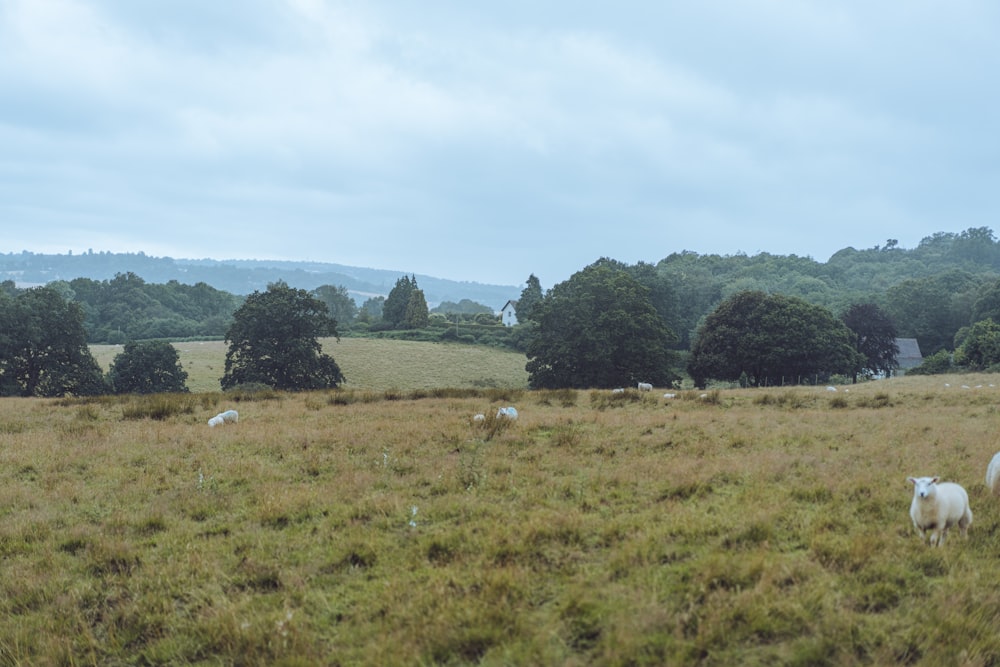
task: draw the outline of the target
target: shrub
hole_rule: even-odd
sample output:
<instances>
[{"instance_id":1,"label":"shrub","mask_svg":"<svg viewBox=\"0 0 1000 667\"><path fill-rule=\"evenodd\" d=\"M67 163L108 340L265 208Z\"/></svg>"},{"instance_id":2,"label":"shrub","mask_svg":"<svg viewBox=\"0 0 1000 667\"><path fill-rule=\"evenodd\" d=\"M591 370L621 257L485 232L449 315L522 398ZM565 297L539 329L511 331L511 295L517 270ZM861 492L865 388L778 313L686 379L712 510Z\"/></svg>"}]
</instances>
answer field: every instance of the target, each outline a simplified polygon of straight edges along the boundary
<instances>
[{"instance_id":1,"label":"shrub","mask_svg":"<svg viewBox=\"0 0 1000 667\"><path fill-rule=\"evenodd\" d=\"M940 350L934 354L924 358L921 364L918 366L907 370L906 373L912 375L921 375L944 374L953 372L953 368L951 358L951 354L946 350Z\"/></svg>"}]
</instances>

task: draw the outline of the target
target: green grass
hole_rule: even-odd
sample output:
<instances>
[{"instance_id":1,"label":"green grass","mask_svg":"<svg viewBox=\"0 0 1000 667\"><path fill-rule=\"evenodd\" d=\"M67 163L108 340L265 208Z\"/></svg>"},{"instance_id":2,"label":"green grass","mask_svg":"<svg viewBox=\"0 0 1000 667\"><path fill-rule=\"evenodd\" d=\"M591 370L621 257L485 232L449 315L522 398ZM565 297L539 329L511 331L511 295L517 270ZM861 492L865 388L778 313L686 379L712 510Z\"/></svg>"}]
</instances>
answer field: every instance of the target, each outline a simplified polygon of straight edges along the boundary
<instances>
[{"instance_id":1,"label":"green grass","mask_svg":"<svg viewBox=\"0 0 1000 667\"><path fill-rule=\"evenodd\" d=\"M526 358L523 354L484 346L436 343L367 338L342 338L339 342L335 339L322 339L324 351L335 359L347 379L344 388L381 391L389 389L405 390L436 387L475 388L526 388L528 375L525 369ZM188 373L187 387L193 392L219 391L219 381L223 374L227 346L223 341L175 342L182 366ZM101 368L107 371L115 356L123 351L121 345L93 345L89 347Z\"/></svg>"},{"instance_id":2,"label":"green grass","mask_svg":"<svg viewBox=\"0 0 1000 667\"><path fill-rule=\"evenodd\" d=\"M609 392L494 390L316 392L239 400L240 423L209 430L206 419L233 404L223 393L152 398L8 399L0 400L0 665L58 664L387 665L543 664L574 665L923 665L1000 663L1000 558L1000 501L987 495L982 476L996 446L1000 388L957 389L981 378L905 378L856 386L831 398L822 387L716 391L707 401L697 391L609 398ZM910 523L907 476L936 474L966 486L975 516L968 541L954 533L940 550L921 543ZM501 427L471 417L511 403L520 419Z\"/></svg>"}]
</instances>

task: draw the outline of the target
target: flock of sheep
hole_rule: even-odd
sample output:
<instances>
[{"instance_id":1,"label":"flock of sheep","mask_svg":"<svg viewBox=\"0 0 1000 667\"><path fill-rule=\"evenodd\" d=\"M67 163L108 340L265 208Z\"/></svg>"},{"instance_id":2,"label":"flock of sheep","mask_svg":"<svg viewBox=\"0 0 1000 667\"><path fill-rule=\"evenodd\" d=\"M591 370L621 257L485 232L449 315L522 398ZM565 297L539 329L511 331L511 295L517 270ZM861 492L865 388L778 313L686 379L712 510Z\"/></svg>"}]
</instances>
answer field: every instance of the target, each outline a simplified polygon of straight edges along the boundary
<instances>
[{"instance_id":1,"label":"flock of sheep","mask_svg":"<svg viewBox=\"0 0 1000 667\"><path fill-rule=\"evenodd\" d=\"M910 509L910 516L914 526L922 540L929 536L931 546L941 546L950 528L957 525L964 538L973 519L966 490L959 484L952 482L941 482L939 476L929 477L908 477L907 481L913 485L914 491ZM986 485L992 495L1000 496L1000 451L990 460L985 477ZM228 409L209 419L208 426L214 427L229 423L238 423L239 417L237 410ZM499 408L496 417L514 420L518 418L517 410L511 406ZM652 384L640 382L637 386L639 391L652 391ZM484 414L475 414L473 421L485 421ZM624 393L624 388L615 388L611 393Z\"/></svg>"}]
</instances>

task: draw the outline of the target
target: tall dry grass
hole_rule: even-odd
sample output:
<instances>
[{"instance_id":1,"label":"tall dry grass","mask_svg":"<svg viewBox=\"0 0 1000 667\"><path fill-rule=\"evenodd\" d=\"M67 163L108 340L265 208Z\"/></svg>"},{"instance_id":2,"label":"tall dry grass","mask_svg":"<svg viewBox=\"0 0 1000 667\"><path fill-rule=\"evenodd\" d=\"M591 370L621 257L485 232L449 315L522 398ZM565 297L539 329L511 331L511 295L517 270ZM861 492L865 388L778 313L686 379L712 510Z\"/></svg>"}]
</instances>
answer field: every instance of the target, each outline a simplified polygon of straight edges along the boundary
<instances>
[{"instance_id":1,"label":"tall dry grass","mask_svg":"<svg viewBox=\"0 0 1000 667\"><path fill-rule=\"evenodd\" d=\"M0 404L0 664L508 664L697 665L992 664L1000 663L999 500L987 496L982 478L995 450L1000 390L967 378L900 378L829 393L817 388L683 392L669 401L660 394L502 390L313 392L232 403L222 394L144 399L126 397L89 400L4 399ZM909 522L907 476L927 474L961 482L969 491L975 519L967 542L953 535L941 550L921 544ZM515 404L521 418L501 429L470 417ZM207 418L228 406L240 410L240 424L209 430Z\"/></svg>"}]
</instances>

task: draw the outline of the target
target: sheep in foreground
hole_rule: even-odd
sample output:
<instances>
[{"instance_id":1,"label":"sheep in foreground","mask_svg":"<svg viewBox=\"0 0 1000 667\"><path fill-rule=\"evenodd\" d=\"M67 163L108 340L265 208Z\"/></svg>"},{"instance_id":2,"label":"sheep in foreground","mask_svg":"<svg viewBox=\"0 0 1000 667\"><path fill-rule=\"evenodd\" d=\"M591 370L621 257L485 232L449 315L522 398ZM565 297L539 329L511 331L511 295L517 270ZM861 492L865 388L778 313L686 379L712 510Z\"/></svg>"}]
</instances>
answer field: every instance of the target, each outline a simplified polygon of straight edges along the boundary
<instances>
[{"instance_id":1,"label":"sheep in foreground","mask_svg":"<svg viewBox=\"0 0 1000 667\"><path fill-rule=\"evenodd\" d=\"M653 387L651 383L639 382L637 385L637 389L640 391L651 391Z\"/></svg>"},{"instance_id":2,"label":"sheep in foreground","mask_svg":"<svg viewBox=\"0 0 1000 667\"><path fill-rule=\"evenodd\" d=\"M208 425L211 427L222 425L225 423L237 423L239 418L238 412L235 410L227 410L213 417L208 420Z\"/></svg>"},{"instance_id":3,"label":"sheep in foreground","mask_svg":"<svg viewBox=\"0 0 1000 667\"><path fill-rule=\"evenodd\" d=\"M998 452L992 458L988 466L986 474L986 485L992 495L1000 496L1000 452Z\"/></svg>"},{"instance_id":4,"label":"sheep in foreground","mask_svg":"<svg viewBox=\"0 0 1000 667\"><path fill-rule=\"evenodd\" d=\"M944 543L948 530L957 524L963 536L967 536L967 531L973 520L966 490L958 484L950 482L939 482L939 477L909 477L907 481L914 485L914 493L910 513L914 526L923 540L929 530L931 546L940 546Z\"/></svg>"}]
</instances>

